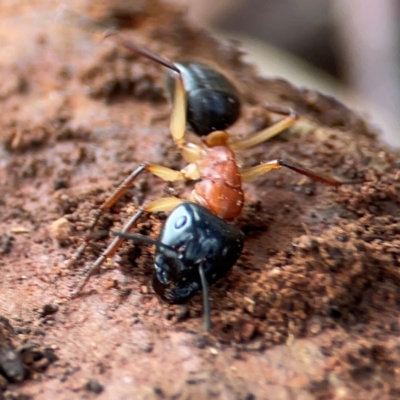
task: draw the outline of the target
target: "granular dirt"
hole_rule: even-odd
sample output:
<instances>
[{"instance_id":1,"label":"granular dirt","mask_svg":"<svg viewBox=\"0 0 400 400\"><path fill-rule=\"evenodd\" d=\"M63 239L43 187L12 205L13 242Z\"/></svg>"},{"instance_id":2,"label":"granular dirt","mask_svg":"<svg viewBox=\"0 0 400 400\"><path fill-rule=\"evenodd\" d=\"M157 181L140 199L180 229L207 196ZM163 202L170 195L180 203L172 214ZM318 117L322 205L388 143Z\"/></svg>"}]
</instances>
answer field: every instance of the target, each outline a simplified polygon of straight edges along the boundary
<instances>
[{"instance_id":1,"label":"granular dirt","mask_svg":"<svg viewBox=\"0 0 400 400\"><path fill-rule=\"evenodd\" d=\"M0 306L5 335L0 334L0 350L10 349L24 370L11 379L0 365L3 398L52 398L173 399L331 399L344 398L392 399L400 397L400 294L400 155L378 143L376 132L364 119L334 99L306 89L300 89L283 80L260 78L234 43L219 43L204 30L188 25L181 11L159 1L112 2L71 2L71 10L55 8L52 1L12 2L4 4L1 31L0 99L3 111L0 117L0 181L1 185L0 262L2 272ZM246 204L244 213L236 222L246 234L244 253L228 275L211 288L213 331L204 335L201 294L182 306L166 305L157 298L151 287L153 248L139 244L125 243L112 262L92 277L80 298L67 298L86 268L107 246L110 230L118 230L140 204L169 194L187 195L187 185L168 185L151 176L141 176L118 204L100 219L98 235L72 270L64 266L79 245L92 220L93 212L135 166L145 161L180 169L184 165L168 132L170 109L163 90L163 69L101 38L105 26L121 29L127 37L171 60L197 58L223 70L238 86L244 101L242 119L230 130L233 136L248 136L276 120L266 112L266 103L292 107L302 118L288 132L238 156L242 165L251 166L277 157L295 161L320 173L359 183L342 185L338 190L315 183L289 171L272 172L245 187ZM139 223L138 232L156 238L166 215L152 215Z\"/></svg>"}]
</instances>

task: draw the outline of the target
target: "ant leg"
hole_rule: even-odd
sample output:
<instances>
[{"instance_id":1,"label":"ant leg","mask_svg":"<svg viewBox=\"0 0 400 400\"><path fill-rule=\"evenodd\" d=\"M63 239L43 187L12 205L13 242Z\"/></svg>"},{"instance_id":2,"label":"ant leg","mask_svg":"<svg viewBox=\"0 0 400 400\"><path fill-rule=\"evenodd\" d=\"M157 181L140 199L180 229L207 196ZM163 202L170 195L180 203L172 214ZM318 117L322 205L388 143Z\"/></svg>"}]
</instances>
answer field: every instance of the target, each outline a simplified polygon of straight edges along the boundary
<instances>
[{"instance_id":1,"label":"ant leg","mask_svg":"<svg viewBox=\"0 0 400 400\"><path fill-rule=\"evenodd\" d=\"M270 127L268 127L258 132L251 137L240 140L234 141L229 143L229 147L233 150L240 150L249 148L257 145L272 138L291 126L297 121L299 117L293 109L289 109L281 107L270 105L266 107L269 111L279 114L287 116Z\"/></svg>"},{"instance_id":2,"label":"ant leg","mask_svg":"<svg viewBox=\"0 0 400 400\"><path fill-rule=\"evenodd\" d=\"M149 172L157 176L166 181L175 181L190 178L182 172L173 170L166 167L153 164L141 164L138 168L131 173L114 191L111 195L98 209L93 222L89 227L89 231L85 237L83 242L79 247L75 253L67 263L65 267L69 268L79 259L90 242L91 241L93 232L101 216L113 206L126 192L140 174L145 171Z\"/></svg>"},{"instance_id":3,"label":"ant leg","mask_svg":"<svg viewBox=\"0 0 400 400\"><path fill-rule=\"evenodd\" d=\"M331 185L337 187L345 183L332 178L323 176L316 173L300 165L296 164L280 159L276 159L256 166L251 168L247 169L241 171L241 177L243 182L247 182L251 181L264 174L274 169L280 169L281 167L285 167L290 169L300 174L307 176L315 181L320 182Z\"/></svg>"},{"instance_id":4,"label":"ant leg","mask_svg":"<svg viewBox=\"0 0 400 400\"><path fill-rule=\"evenodd\" d=\"M180 74L176 76L174 93L173 100L172 110L170 124L170 129L173 139L177 146L181 146L185 145L184 136L186 128L186 93L184 87L183 80Z\"/></svg>"},{"instance_id":5,"label":"ant leg","mask_svg":"<svg viewBox=\"0 0 400 400\"><path fill-rule=\"evenodd\" d=\"M112 31L105 33L105 39L110 37L119 44L131 51L137 53L162 65L172 70L177 73L173 100L174 98L170 127L171 133L175 142L178 146L184 144L183 138L186 127L186 95L182 78L179 70L176 65L156 54L126 39L122 36Z\"/></svg>"},{"instance_id":6,"label":"ant leg","mask_svg":"<svg viewBox=\"0 0 400 400\"><path fill-rule=\"evenodd\" d=\"M139 45L128 40L119 34L113 31L109 31L105 33L104 37L113 39L117 43L121 45L129 50L156 62L170 69L176 74L171 117L170 120L170 130L173 140L180 150L184 159L188 162L192 163L198 160L202 152L202 148L194 144L188 143L184 140L184 136L186 129L186 110L187 106L186 93L180 70L175 64Z\"/></svg>"},{"instance_id":7,"label":"ant leg","mask_svg":"<svg viewBox=\"0 0 400 400\"><path fill-rule=\"evenodd\" d=\"M179 69L173 63L143 47L126 39L123 36L112 30L107 30L104 35L104 39L111 38L117 43L122 46L133 52L145 57L158 63L178 73L180 73Z\"/></svg>"},{"instance_id":8,"label":"ant leg","mask_svg":"<svg viewBox=\"0 0 400 400\"><path fill-rule=\"evenodd\" d=\"M175 85L170 123L170 131L173 139L185 160L190 163L194 163L202 156L203 150L201 147L195 144L185 142L184 136L186 129L186 110L187 104L186 93L181 75L180 74L176 76Z\"/></svg>"},{"instance_id":9,"label":"ant leg","mask_svg":"<svg viewBox=\"0 0 400 400\"><path fill-rule=\"evenodd\" d=\"M162 211L169 212L184 201L175 197L168 197L155 200L145 207L141 207L128 221L124 226L121 232L126 233L130 232L136 225L138 220L146 213L152 213ZM112 257L119 248L125 239L122 237L116 237L101 255L86 272L83 279L72 293L72 297L76 296L84 287L90 278L94 271L98 269L104 262L106 260Z\"/></svg>"}]
</instances>

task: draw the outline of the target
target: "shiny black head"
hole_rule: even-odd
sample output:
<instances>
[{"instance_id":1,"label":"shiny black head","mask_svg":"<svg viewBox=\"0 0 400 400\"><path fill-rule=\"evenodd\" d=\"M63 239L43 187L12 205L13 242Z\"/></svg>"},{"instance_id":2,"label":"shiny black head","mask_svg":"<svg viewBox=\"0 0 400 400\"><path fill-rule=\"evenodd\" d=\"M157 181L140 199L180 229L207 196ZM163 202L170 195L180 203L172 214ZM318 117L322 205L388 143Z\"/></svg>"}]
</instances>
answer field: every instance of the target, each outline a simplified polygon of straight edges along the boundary
<instances>
[{"instance_id":1,"label":"shiny black head","mask_svg":"<svg viewBox=\"0 0 400 400\"><path fill-rule=\"evenodd\" d=\"M240 255L243 247L244 235L238 228L225 222L200 205L189 202L185 202L175 208L166 221L160 234L159 242L169 247L157 246L155 258L155 269L153 277L153 286L156 292L165 300L172 303L182 303L186 301L202 288L201 278L199 272L199 266L203 269L207 283L211 284L223 277L235 263ZM173 248L176 252L172 253L168 248Z\"/></svg>"},{"instance_id":2,"label":"shiny black head","mask_svg":"<svg viewBox=\"0 0 400 400\"><path fill-rule=\"evenodd\" d=\"M203 289L203 299L205 319L205 330L210 330L211 322L208 289L208 285L213 283L225 275L235 263L240 255L243 247L244 235L239 229L217 217L205 208L195 203L185 202L176 207L168 218L163 227L158 240L154 240L146 236L113 231L112 235L156 245L155 266L153 277L153 286L156 293L165 300L171 303L184 303L197 292Z\"/></svg>"},{"instance_id":3,"label":"shiny black head","mask_svg":"<svg viewBox=\"0 0 400 400\"><path fill-rule=\"evenodd\" d=\"M187 97L187 122L189 129L199 136L205 136L214 131L224 130L235 123L240 115L241 103L236 89L230 81L223 75L219 72L204 64L192 61L190 62L183 62L175 64L179 69L183 79ZM167 74L166 84L167 90L173 102L172 95L174 88L174 78L171 74Z\"/></svg>"}]
</instances>

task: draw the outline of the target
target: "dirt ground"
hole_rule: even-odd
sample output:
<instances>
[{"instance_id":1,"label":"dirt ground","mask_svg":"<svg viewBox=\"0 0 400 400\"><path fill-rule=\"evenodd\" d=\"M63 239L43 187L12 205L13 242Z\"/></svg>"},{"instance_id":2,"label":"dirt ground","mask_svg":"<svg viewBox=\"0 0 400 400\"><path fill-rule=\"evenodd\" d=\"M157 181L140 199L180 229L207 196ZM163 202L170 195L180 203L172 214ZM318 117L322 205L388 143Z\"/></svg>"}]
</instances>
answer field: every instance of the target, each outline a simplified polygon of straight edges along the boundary
<instances>
[{"instance_id":1,"label":"dirt ground","mask_svg":"<svg viewBox=\"0 0 400 400\"><path fill-rule=\"evenodd\" d=\"M283 80L260 78L253 66L246 64L236 43L218 43L205 31L188 26L182 13L158 1L87 2L70 2L71 10L56 6L50 1L8 1L1 6L0 64L0 188L0 266L2 274L0 285L0 398L68 399L75 398L124 399L391 399L400 398L400 155L382 146L377 139L377 130L336 100L313 91L297 88ZM230 273L211 288L213 330L208 335L203 332L202 297L198 294L186 305L167 305L157 298L151 287L153 247L126 243L110 263L92 278L77 299L68 298L84 271L109 242L108 231L117 230L141 203L174 193L185 197L187 185L168 185L151 176L141 176L121 201L100 222L101 235L86 251L75 267L67 270L65 264L79 246L95 210L125 176L140 163L147 161L178 169L184 165L170 137L168 126L170 110L163 91L163 68L117 47L111 40L102 40L105 27L122 28L126 36L171 60L186 58L203 59L223 70L237 85L243 97L242 119L229 131L238 136L249 135L274 121L276 117L265 112L266 103L294 108L302 117L293 128L268 142L237 156L246 167L278 157L297 162L317 172L360 184L345 184L337 190L311 181L290 171L274 171L246 186L246 208L236 224L246 233L245 251ZM166 215L154 215L141 221L137 231L155 238Z\"/></svg>"}]
</instances>

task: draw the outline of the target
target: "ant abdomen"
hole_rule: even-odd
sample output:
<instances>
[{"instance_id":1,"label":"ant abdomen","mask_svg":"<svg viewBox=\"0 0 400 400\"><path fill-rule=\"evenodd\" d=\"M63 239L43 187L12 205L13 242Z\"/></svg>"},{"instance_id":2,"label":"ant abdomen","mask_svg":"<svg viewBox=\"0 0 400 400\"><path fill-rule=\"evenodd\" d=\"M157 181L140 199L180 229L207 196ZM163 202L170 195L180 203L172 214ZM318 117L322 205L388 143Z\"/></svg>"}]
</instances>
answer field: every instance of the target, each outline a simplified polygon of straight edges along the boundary
<instances>
[{"instance_id":1,"label":"ant abdomen","mask_svg":"<svg viewBox=\"0 0 400 400\"><path fill-rule=\"evenodd\" d=\"M181 74L185 88L187 104L187 124L189 129L199 136L205 136L214 131L224 130L234 124L240 116L241 107L241 103L239 95L235 87L223 74L207 65L196 61L188 61L184 62L173 63L179 70ZM173 102L173 97L175 85L175 77L169 71L166 76L166 88L171 102Z\"/></svg>"}]
</instances>

